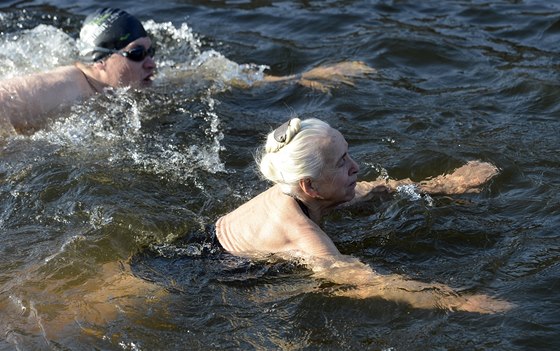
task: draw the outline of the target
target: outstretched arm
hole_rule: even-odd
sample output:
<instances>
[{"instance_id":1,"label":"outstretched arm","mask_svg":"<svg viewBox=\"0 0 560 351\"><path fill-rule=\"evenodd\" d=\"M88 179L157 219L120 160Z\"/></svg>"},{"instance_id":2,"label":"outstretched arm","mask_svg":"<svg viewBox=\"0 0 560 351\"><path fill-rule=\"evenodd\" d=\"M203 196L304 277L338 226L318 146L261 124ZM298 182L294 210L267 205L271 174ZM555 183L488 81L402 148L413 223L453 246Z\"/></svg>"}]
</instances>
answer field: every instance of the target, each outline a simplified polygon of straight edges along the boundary
<instances>
[{"instance_id":1,"label":"outstretched arm","mask_svg":"<svg viewBox=\"0 0 560 351\"><path fill-rule=\"evenodd\" d=\"M437 283L426 283L408 279L399 275L381 275L376 273L368 266L355 259L345 256L345 259L323 258L316 258L311 261L311 265L316 277L328 280L338 284L350 285L347 289L341 288L333 292L334 295L355 298L381 298L386 300L405 303L415 308L426 309L441 309L482 313L495 313L507 311L514 306L510 303L481 294L467 295L461 295L446 285Z\"/></svg>"},{"instance_id":2,"label":"outstretched arm","mask_svg":"<svg viewBox=\"0 0 560 351\"><path fill-rule=\"evenodd\" d=\"M356 196L348 205L368 200L376 196L384 196L394 192L399 186L408 185L415 185L424 193L435 195L449 195L479 192L481 186L499 173L499 170L493 165L489 163L480 161L469 161L464 165L456 169L450 174L440 175L434 178L430 178L416 183L409 179L394 180L377 178L375 181L366 181L358 182L356 186Z\"/></svg>"},{"instance_id":3,"label":"outstretched arm","mask_svg":"<svg viewBox=\"0 0 560 351\"><path fill-rule=\"evenodd\" d=\"M264 82L279 82L294 81L303 86L324 92L328 92L333 88L341 84L354 86L353 79L362 77L377 72L362 61L347 61L330 65L320 66L300 74L285 76L279 76L265 75Z\"/></svg>"},{"instance_id":4,"label":"outstretched arm","mask_svg":"<svg viewBox=\"0 0 560 351\"><path fill-rule=\"evenodd\" d=\"M271 75L263 72L264 66L238 64L217 53L212 55L206 55L186 69L174 71L166 76L166 83L174 82L180 84L184 84L186 80L195 82L206 81L219 83L213 87L219 90L231 87L242 88L248 88L273 83L294 83L327 93L333 88L341 84L354 85L353 79L364 77L377 71L370 67L366 63L358 61L348 61L316 67L303 73L283 76Z\"/></svg>"},{"instance_id":5,"label":"outstretched arm","mask_svg":"<svg viewBox=\"0 0 560 351\"><path fill-rule=\"evenodd\" d=\"M498 168L491 164L486 162L476 161L469 161L468 163L457 169L452 173L447 175L441 175L434 178L422 181L418 184L423 192L430 194L445 194L449 195L467 193L475 193L480 191L480 186L488 181L499 173Z\"/></svg>"},{"instance_id":6,"label":"outstretched arm","mask_svg":"<svg viewBox=\"0 0 560 351\"><path fill-rule=\"evenodd\" d=\"M333 293L338 296L342 296L354 298L380 298L391 301L406 303L416 308L429 309L438 308L442 309L483 313L494 313L508 310L513 306L509 303L480 294L463 296L444 284L415 281L396 274L388 275L377 274L371 267L350 256L341 254L332 241L320 228L304 232L298 231L298 235L294 240L296 246L286 253L289 259L295 254L313 271L316 278L329 281L338 285Z\"/></svg>"}]
</instances>

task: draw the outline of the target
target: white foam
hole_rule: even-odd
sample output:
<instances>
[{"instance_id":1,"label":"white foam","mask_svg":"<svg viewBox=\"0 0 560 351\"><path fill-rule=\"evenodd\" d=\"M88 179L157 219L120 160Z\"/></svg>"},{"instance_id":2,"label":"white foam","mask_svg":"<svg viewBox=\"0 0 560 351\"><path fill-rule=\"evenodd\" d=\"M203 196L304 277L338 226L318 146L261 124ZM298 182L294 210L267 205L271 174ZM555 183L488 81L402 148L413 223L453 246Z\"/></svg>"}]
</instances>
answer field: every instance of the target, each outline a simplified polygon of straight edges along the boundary
<instances>
[{"instance_id":1,"label":"white foam","mask_svg":"<svg viewBox=\"0 0 560 351\"><path fill-rule=\"evenodd\" d=\"M16 76L49 70L59 66L70 64L76 60L77 56L77 52L74 39L60 29L49 25L42 24L32 29L14 33L9 33L0 37L0 47L2 47L2 52L0 55L0 79L4 79Z\"/></svg>"},{"instance_id":2,"label":"white foam","mask_svg":"<svg viewBox=\"0 0 560 351\"><path fill-rule=\"evenodd\" d=\"M401 185L397 187L397 193L402 196L412 201L417 201L424 200L427 206L433 206L433 199L430 195L426 194L422 194L417 186L413 184L406 185Z\"/></svg>"},{"instance_id":3,"label":"white foam","mask_svg":"<svg viewBox=\"0 0 560 351\"><path fill-rule=\"evenodd\" d=\"M214 173L224 171L225 167L220 158L222 134L220 118L215 111L214 93L229 89L234 81L238 84L250 84L263 79L266 66L251 64L237 64L215 50L202 50L202 41L185 22L176 28L171 22L159 23L149 19L144 25L157 48L156 60L158 67L158 77L155 82L154 90L142 95L126 89L111 89L109 93L75 105L71 109L64 112L45 129L34 134L30 139L44 141L66 148L88 157L92 155L113 164L132 162L145 171L157 174L167 178L180 179L189 178L196 169ZM74 62L78 57L79 40L74 40L61 30L47 25L40 25L35 28L0 38L0 42L7 45L11 56L0 56L0 69L6 69L0 76L25 74L31 71L39 71ZM172 104L168 109L182 112L185 118L200 120L199 128L204 130L204 137L191 139L188 144L142 130L142 123L157 118L162 110L154 110L151 106L158 93L162 93L161 98ZM165 89L170 80L186 76L195 77L190 81L183 81L185 89ZM198 106L202 105L202 110L193 111L178 105L191 97ZM193 81L200 85L189 85Z\"/></svg>"}]
</instances>

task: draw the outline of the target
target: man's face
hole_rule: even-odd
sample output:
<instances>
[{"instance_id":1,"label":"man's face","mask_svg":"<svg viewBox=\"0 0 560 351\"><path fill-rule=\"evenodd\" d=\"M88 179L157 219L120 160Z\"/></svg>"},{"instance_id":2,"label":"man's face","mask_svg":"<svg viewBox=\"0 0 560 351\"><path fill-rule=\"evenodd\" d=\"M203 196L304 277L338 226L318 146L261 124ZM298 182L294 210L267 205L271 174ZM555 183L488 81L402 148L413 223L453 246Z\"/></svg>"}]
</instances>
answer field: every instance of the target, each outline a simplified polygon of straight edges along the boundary
<instances>
[{"instance_id":1,"label":"man's face","mask_svg":"<svg viewBox=\"0 0 560 351\"><path fill-rule=\"evenodd\" d=\"M109 56L105 61L106 84L115 87L122 87L129 86L135 88L141 88L151 85L156 66L154 60L150 55L146 55L141 61L136 61L117 53ZM128 44L121 52L129 52L136 48L141 47L147 50L151 48L152 43L150 38L146 37L142 37Z\"/></svg>"}]
</instances>

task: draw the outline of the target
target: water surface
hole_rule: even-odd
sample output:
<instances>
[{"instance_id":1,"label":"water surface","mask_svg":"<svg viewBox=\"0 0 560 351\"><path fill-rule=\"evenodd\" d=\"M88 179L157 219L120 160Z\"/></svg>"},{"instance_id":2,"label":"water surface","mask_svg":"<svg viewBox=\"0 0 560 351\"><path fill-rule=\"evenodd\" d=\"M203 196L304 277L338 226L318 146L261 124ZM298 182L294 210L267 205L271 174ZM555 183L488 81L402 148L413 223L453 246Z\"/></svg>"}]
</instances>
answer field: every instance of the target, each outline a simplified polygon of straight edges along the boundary
<instances>
[{"instance_id":1,"label":"water surface","mask_svg":"<svg viewBox=\"0 0 560 351\"><path fill-rule=\"evenodd\" d=\"M120 6L142 19L158 47L159 74L153 88L140 92L121 90L80 103L55 115L48 127L30 136L9 136L0 141L0 350L68 349L139 350L216 349L349 350L550 350L559 348L559 238L559 77L560 4L548 1L158 1L59 1L4 1L0 8L0 78L6 78L52 68L77 61L76 38L85 15L102 5ZM255 262L212 254L202 246L189 244L187 239L267 187L255 171L253 156L266 133L292 115L322 118L345 134L354 157L361 165L361 179L371 180L386 172L392 177L420 179L447 172L469 160L478 159L494 163L502 172L478 194L428 198L400 192L388 201L334 214L325 221L325 229L343 253L351 254L381 272L403 274L419 280L441 282L465 292L490 294L518 305L506 314L488 315L412 309L407 306L375 299L359 300L332 297L330 284L312 279L306 269L286 262ZM269 85L244 90L227 83L232 77L249 78L244 71L286 75L344 60L362 60L379 72L323 93L293 84Z\"/></svg>"}]
</instances>

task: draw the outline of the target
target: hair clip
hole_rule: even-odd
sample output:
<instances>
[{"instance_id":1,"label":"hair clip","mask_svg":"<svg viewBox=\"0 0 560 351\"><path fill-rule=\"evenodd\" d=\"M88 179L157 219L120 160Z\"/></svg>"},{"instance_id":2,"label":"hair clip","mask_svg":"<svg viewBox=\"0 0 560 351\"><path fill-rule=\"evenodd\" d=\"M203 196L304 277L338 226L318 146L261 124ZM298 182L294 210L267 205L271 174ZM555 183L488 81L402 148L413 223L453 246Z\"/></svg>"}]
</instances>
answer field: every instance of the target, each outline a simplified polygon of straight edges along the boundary
<instances>
[{"instance_id":1,"label":"hair clip","mask_svg":"<svg viewBox=\"0 0 560 351\"><path fill-rule=\"evenodd\" d=\"M286 141L287 135L286 136L289 127L290 125L290 121L292 120L289 120L277 128L274 132L274 138L277 142L282 143L284 143Z\"/></svg>"}]
</instances>

